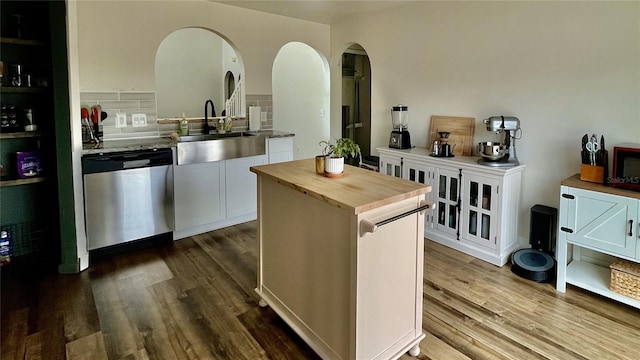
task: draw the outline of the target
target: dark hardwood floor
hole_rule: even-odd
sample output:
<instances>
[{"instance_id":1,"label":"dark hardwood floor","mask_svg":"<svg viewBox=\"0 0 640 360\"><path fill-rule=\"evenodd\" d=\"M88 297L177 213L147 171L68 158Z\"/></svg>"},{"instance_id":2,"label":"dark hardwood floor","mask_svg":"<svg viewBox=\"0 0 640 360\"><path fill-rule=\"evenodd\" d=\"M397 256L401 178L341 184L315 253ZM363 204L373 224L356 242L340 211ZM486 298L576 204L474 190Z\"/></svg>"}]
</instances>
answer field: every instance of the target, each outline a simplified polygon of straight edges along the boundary
<instances>
[{"instance_id":1,"label":"dark hardwood floor","mask_svg":"<svg viewBox=\"0 0 640 360\"><path fill-rule=\"evenodd\" d=\"M177 241L93 260L90 269L75 275L26 275L9 267L2 270L0 359L318 359L317 355L269 308L259 308L255 293L257 254L255 221ZM566 294L557 293L552 284L540 284L522 279L510 273L509 265L499 268L427 240L425 248L424 303L423 326L427 337L421 342L421 359L640 359L640 311L569 286ZM406 354L401 360L413 359Z\"/></svg>"}]
</instances>

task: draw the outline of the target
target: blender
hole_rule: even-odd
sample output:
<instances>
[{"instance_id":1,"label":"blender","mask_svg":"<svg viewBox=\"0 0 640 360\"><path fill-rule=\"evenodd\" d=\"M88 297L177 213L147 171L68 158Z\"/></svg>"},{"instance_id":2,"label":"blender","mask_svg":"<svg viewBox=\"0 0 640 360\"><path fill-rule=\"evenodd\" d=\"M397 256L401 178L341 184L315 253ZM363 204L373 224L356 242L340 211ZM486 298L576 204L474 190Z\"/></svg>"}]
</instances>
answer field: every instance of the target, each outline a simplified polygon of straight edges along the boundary
<instances>
[{"instance_id":1,"label":"blender","mask_svg":"<svg viewBox=\"0 0 640 360\"><path fill-rule=\"evenodd\" d=\"M390 135L389 146L390 148L403 149L408 149L412 147L409 132L407 131L408 125L408 106L400 104L391 108L391 115L393 130Z\"/></svg>"}]
</instances>

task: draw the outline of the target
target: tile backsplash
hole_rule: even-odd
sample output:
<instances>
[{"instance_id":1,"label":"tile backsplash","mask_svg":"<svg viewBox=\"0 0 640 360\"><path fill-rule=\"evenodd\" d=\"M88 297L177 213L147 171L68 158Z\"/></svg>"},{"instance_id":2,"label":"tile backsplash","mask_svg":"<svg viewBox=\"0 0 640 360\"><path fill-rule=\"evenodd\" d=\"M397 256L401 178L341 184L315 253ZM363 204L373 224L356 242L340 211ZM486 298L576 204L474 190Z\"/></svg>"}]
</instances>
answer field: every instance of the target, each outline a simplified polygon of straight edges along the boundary
<instances>
[{"instance_id":1,"label":"tile backsplash","mask_svg":"<svg viewBox=\"0 0 640 360\"><path fill-rule=\"evenodd\" d=\"M273 109L272 107L273 103L272 99L272 95L254 95L246 94L246 107L247 105L246 113L249 113L248 107L253 106L261 106L261 112L266 112L266 121L261 121L261 129L273 129Z\"/></svg>"},{"instance_id":2,"label":"tile backsplash","mask_svg":"<svg viewBox=\"0 0 640 360\"><path fill-rule=\"evenodd\" d=\"M102 123L104 140L147 138L170 136L170 134L178 129L178 124L157 124L157 109L155 91L127 91L123 92L91 91L80 92L81 105L90 107L94 105L100 105L103 111L109 115ZM248 114L248 106L260 106L262 112L266 113L266 120L261 121L261 129L272 129L273 124L272 95L256 95L246 94L246 114ZM132 114L146 114L147 126L132 127ZM116 127L116 112L127 113L127 126L119 128ZM248 120L239 119L234 121L233 130L246 130L248 126ZM201 125L191 124L190 131L201 131Z\"/></svg>"},{"instance_id":3,"label":"tile backsplash","mask_svg":"<svg viewBox=\"0 0 640 360\"><path fill-rule=\"evenodd\" d=\"M108 114L107 118L102 122L104 140L141 138L159 137L160 133L159 124L157 124L157 112L155 92L80 92L81 104L89 106L100 105L103 111ZM147 126L135 127L132 126L132 114L146 114ZM116 112L122 112L127 114L127 127L116 128Z\"/></svg>"}]
</instances>

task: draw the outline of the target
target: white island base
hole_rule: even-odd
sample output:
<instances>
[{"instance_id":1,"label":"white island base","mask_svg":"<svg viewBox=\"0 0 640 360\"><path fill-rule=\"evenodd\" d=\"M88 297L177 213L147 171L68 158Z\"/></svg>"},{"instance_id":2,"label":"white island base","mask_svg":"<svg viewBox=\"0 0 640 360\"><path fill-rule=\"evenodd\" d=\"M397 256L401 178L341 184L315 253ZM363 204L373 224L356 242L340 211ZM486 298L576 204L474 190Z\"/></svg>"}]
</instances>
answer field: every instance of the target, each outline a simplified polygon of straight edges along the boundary
<instances>
[{"instance_id":1,"label":"white island base","mask_svg":"<svg viewBox=\"0 0 640 360\"><path fill-rule=\"evenodd\" d=\"M277 165L259 166L251 169L258 174L258 223L259 255L257 292L261 299L260 304L270 306L322 359L397 359L407 352L415 357L420 353L419 343L425 336L422 331L424 214L415 210L424 205L424 193L431 189L423 185L415 188L421 190L390 197L383 195L382 201L363 204L354 208L343 202L335 202L331 187L351 192L358 191L358 186L371 187L371 181L354 185L360 170L367 172L363 176L375 178L390 187L411 182L356 168L349 169L341 179L330 179L315 175L313 162L304 161L300 164L309 165L309 182L275 178L268 168ZM372 225L404 213L411 213L375 228L371 233Z\"/></svg>"}]
</instances>

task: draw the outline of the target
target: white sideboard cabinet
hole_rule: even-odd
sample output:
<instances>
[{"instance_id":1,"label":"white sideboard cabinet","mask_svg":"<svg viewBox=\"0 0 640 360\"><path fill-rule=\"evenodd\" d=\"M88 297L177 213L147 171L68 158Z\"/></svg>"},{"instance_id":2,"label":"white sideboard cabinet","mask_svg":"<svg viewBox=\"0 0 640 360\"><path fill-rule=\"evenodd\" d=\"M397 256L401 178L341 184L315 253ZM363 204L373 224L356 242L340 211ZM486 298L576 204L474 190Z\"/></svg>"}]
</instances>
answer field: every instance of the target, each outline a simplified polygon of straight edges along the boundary
<instances>
[{"instance_id":1,"label":"white sideboard cabinet","mask_svg":"<svg viewBox=\"0 0 640 360\"><path fill-rule=\"evenodd\" d=\"M433 191L426 195L426 200L436 205L436 209L425 216L425 237L498 266L504 265L513 251L519 247L518 238L518 215L521 190L521 181L524 165L506 168L491 167L477 164L478 157L466 156L458 156L450 158L432 157L429 150L422 148L416 148L401 150L386 148L377 148L380 155L379 171L392 176L403 178L432 186Z\"/></svg>"},{"instance_id":2,"label":"white sideboard cabinet","mask_svg":"<svg viewBox=\"0 0 640 360\"><path fill-rule=\"evenodd\" d=\"M598 184L581 181L578 174L561 181L558 241L556 253L558 263L556 289L561 292L565 292L567 283L571 284L636 307L640 309L640 301L609 291L610 271L608 266L616 257L636 262L640 262L640 196L639 192L618 189Z\"/></svg>"}]
</instances>

